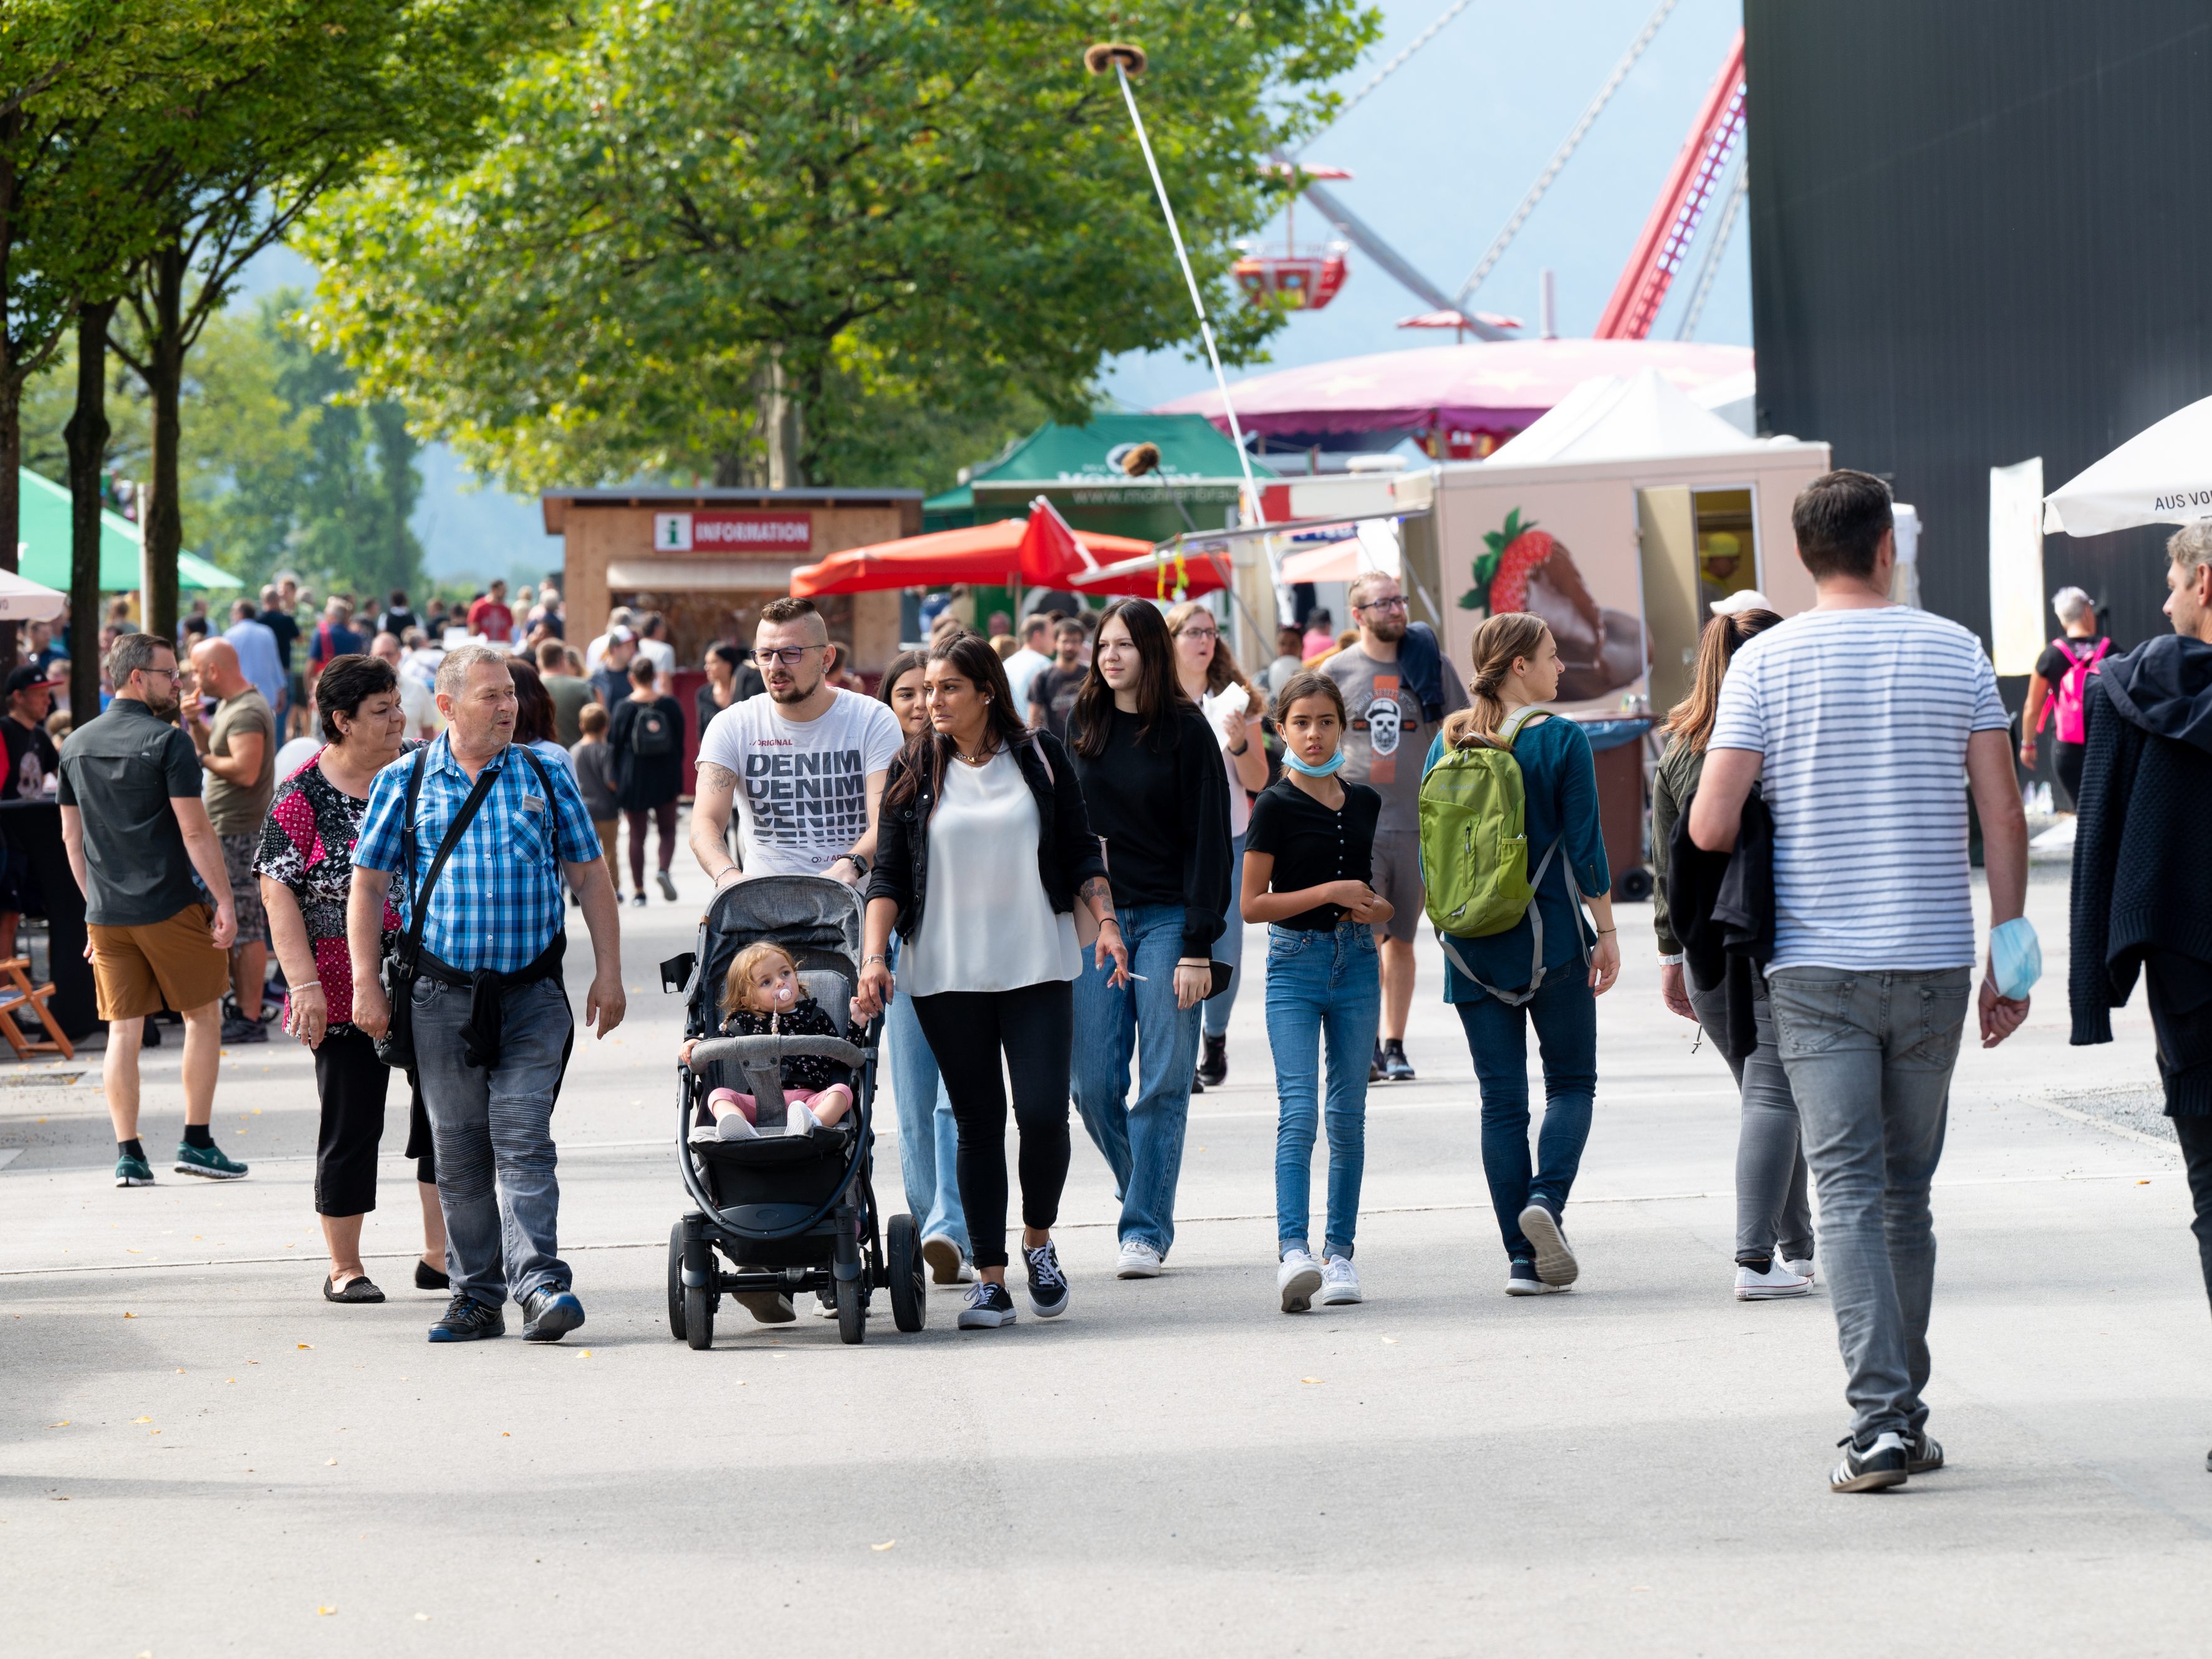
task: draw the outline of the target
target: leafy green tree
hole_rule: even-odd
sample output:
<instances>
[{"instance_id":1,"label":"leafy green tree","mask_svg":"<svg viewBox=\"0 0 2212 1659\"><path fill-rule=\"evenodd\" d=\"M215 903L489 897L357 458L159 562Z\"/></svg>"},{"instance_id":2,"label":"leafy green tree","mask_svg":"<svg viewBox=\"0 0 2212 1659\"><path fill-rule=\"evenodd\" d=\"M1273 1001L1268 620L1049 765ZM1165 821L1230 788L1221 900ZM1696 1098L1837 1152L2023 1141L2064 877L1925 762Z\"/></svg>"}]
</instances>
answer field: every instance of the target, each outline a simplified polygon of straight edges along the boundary
<instances>
[{"instance_id":1,"label":"leafy green tree","mask_svg":"<svg viewBox=\"0 0 2212 1659\"><path fill-rule=\"evenodd\" d=\"M1322 88L1376 37L1376 18L1352 0L1179 0L1108 13L1073 0L592 0L501 82L484 118L489 140L459 169L396 155L311 216L304 243L325 273L319 321L378 395L396 397L476 467L522 487L656 472L773 483L881 477L886 432L905 420L988 428L1014 401L1079 418L1103 355L1193 343L1196 329L1116 85L1084 72L1083 47L1107 33L1142 43L1152 57L1141 95L1198 274L1213 297L1229 357L1249 360L1281 319L1237 303L1226 276L1239 237L1264 223L1275 199L1255 159L1311 130L1334 103Z\"/></svg>"}]
</instances>

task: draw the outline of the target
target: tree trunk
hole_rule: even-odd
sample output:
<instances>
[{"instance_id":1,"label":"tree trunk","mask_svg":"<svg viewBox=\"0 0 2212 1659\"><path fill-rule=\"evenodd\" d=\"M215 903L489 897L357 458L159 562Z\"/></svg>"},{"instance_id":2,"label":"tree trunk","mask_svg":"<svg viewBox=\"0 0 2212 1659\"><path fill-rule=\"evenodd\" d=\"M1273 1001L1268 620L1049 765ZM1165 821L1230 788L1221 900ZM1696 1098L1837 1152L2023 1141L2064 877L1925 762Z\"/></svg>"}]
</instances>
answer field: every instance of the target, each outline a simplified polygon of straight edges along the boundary
<instances>
[{"instance_id":1,"label":"tree trunk","mask_svg":"<svg viewBox=\"0 0 2212 1659\"><path fill-rule=\"evenodd\" d=\"M101 495L100 477L110 429L105 412L105 363L107 329L118 301L83 304L79 311L76 401L65 428L71 497L70 663L70 703L76 719L82 722L98 713L100 682Z\"/></svg>"},{"instance_id":2,"label":"tree trunk","mask_svg":"<svg viewBox=\"0 0 2212 1659\"><path fill-rule=\"evenodd\" d=\"M766 446L766 486L779 490L798 487L805 483L801 459L800 408L783 361L782 347L771 347L763 374L759 396L760 422Z\"/></svg>"},{"instance_id":3,"label":"tree trunk","mask_svg":"<svg viewBox=\"0 0 2212 1659\"><path fill-rule=\"evenodd\" d=\"M152 410L150 499L140 510L147 548L147 587L141 596L142 626L148 631L173 641L179 622L178 556L181 549L181 514L179 491L181 386L185 355L182 316L186 259L181 248L172 245L150 256L145 272L150 280L154 330L145 343Z\"/></svg>"},{"instance_id":4,"label":"tree trunk","mask_svg":"<svg viewBox=\"0 0 2212 1659\"><path fill-rule=\"evenodd\" d=\"M9 256L15 237L16 179L12 146L21 132L21 112L19 107L0 118L0 570L16 572L21 526L21 396L25 378L13 348L14 320L7 303L9 280ZM15 659L15 629L12 622L0 623L0 667L11 667Z\"/></svg>"}]
</instances>

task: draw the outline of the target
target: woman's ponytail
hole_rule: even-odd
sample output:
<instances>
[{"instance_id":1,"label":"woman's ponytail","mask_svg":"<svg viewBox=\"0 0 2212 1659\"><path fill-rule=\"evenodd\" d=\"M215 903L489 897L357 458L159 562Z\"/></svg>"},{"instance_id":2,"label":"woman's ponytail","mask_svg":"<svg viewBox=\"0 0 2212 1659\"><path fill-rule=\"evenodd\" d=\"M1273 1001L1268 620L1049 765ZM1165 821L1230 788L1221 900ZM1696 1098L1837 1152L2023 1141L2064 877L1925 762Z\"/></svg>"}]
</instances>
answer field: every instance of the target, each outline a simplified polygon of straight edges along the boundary
<instances>
[{"instance_id":1,"label":"woman's ponytail","mask_svg":"<svg viewBox=\"0 0 2212 1659\"><path fill-rule=\"evenodd\" d=\"M1443 732L1448 746L1470 748L1477 742L1494 739L1506 717L1502 690L1516 660L1535 659L1549 630L1540 617L1526 612L1510 612L1490 617L1478 629L1472 646L1474 673L1467 686L1471 706L1448 717Z\"/></svg>"}]
</instances>

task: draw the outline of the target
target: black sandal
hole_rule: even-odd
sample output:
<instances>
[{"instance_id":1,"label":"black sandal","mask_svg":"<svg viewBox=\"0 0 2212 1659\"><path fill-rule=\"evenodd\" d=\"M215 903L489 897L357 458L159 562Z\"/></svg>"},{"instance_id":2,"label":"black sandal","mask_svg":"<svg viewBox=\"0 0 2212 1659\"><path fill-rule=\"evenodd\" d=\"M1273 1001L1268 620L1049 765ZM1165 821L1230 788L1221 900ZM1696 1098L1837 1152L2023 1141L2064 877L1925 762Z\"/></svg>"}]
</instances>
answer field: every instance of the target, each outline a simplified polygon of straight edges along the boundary
<instances>
[{"instance_id":1,"label":"black sandal","mask_svg":"<svg viewBox=\"0 0 2212 1659\"><path fill-rule=\"evenodd\" d=\"M342 1289L335 1287L326 1273L323 1277L322 1285L325 1299L337 1303L360 1304L382 1304L386 1299L385 1293L365 1275L349 1279Z\"/></svg>"}]
</instances>

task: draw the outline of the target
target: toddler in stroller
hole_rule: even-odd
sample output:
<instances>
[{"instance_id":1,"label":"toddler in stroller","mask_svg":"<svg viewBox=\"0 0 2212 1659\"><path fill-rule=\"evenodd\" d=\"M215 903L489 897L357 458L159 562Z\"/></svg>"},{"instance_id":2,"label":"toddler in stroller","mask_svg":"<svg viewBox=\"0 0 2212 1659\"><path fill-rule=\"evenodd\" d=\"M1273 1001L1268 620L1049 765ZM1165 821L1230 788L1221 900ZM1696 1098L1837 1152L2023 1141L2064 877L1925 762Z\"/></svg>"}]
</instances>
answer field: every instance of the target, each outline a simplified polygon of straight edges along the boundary
<instances>
[{"instance_id":1,"label":"toddler in stroller","mask_svg":"<svg viewBox=\"0 0 2212 1659\"><path fill-rule=\"evenodd\" d=\"M778 945L761 941L741 951L731 963L719 1006L724 1018L720 1035L732 1036L776 1035L839 1036L840 1031L829 1012L816 1002L801 981L794 959ZM787 1133L804 1133L817 1123L827 1127L838 1122L854 1105L851 1087L833 1079L831 1061L817 1055L790 1055L781 1062L781 1078L787 1103ZM695 1143L757 1139L757 1102L753 1095L720 1086L708 1095L704 1104L712 1119L695 1124L690 1137ZM700 1039L688 1039L679 1049L678 1060L688 1065Z\"/></svg>"}]
</instances>

